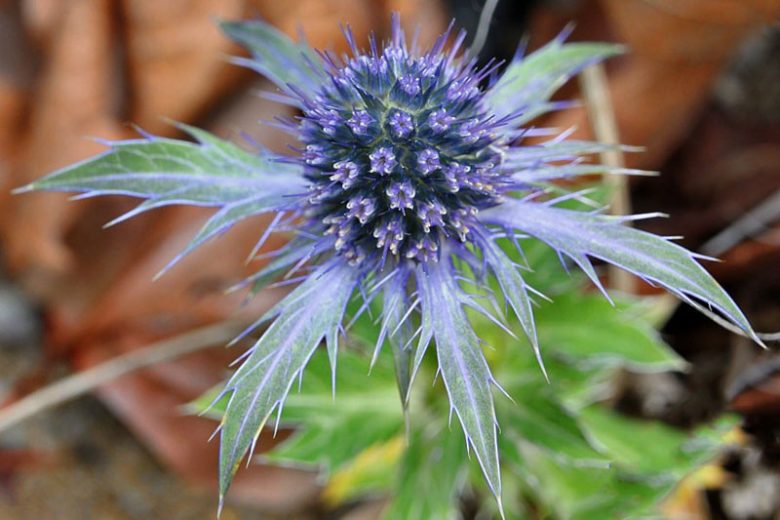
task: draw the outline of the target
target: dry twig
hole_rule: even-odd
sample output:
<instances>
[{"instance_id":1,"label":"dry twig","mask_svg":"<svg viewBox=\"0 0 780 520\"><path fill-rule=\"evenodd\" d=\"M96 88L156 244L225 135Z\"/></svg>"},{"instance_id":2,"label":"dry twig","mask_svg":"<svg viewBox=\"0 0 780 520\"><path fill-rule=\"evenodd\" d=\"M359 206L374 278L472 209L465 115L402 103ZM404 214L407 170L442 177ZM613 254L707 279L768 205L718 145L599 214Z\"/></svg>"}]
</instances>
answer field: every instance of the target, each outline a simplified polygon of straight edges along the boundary
<instances>
[{"instance_id":1,"label":"dry twig","mask_svg":"<svg viewBox=\"0 0 780 520\"><path fill-rule=\"evenodd\" d=\"M154 343L146 347L121 355L87 370L69 376L32 393L0 410L0 433L40 412L81 396L101 385L134 371L217 345L223 345L240 333L247 326L245 321L234 320L192 330L193 331Z\"/></svg>"},{"instance_id":2,"label":"dry twig","mask_svg":"<svg viewBox=\"0 0 780 520\"><path fill-rule=\"evenodd\" d=\"M597 141L615 146L616 148L604 151L600 155L601 162L606 166L614 168L621 168L625 166L623 153L618 147L620 140L613 106L611 102L606 74L603 64L598 63L586 68L580 75L581 87L593 133ZM606 175L605 180L611 191L610 212L616 215L627 215L631 213L631 204L627 178L623 175ZM610 266L608 270L610 285L617 290L629 294L634 291L634 280L631 274L615 266Z\"/></svg>"}]
</instances>

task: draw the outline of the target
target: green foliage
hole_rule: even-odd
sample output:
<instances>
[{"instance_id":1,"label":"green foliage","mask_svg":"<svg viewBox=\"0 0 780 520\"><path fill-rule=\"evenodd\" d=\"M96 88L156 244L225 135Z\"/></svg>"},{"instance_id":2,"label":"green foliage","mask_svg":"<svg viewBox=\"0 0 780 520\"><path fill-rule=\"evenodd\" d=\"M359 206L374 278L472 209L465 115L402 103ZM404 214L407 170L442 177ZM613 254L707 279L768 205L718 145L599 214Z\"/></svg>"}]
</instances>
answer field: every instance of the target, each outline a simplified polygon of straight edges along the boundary
<instances>
[{"instance_id":1,"label":"green foliage","mask_svg":"<svg viewBox=\"0 0 780 520\"><path fill-rule=\"evenodd\" d=\"M347 349L340 353L334 394L331 368L327 353L319 349L312 357L299 386L287 397L280 423L281 427L297 426L296 432L274 451L262 455L262 459L269 462L302 466L321 471L327 478L362 451L374 445L391 439L403 430L403 414L399 402L392 362L387 356L380 356L369 374L369 359L363 354ZM223 398L211 404L218 393L210 392L193 403L193 410L205 410L208 416L219 418L224 415L229 399Z\"/></svg>"},{"instance_id":2,"label":"green foliage","mask_svg":"<svg viewBox=\"0 0 780 520\"><path fill-rule=\"evenodd\" d=\"M550 249L527 243L525 258L533 269L525 279L555 300L541 303L535 310L538 334L550 380L546 381L526 340L512 338L486 319L471 317L478 335L494 348L484 351L497 380L515 401L498 397L495 410L501 427L498 437L504 484L503 501L507 518L528 518L531 510L537 517L565 519L645 518L657 515L657 505L681 478L714 456L729 422L688 433L655 422L625 417L597 403L615 372L625 366L642 372L685 368L685 364L650 327L648 301L619 299L614 307L597 295L578 291L581 279L564 274ZM440 519L458 518L462 499L491 493L481 475L475 456L468 457L458 420L448 420L449 406L443 383L434 381L435 364L422 364L408 407L409 431L405 432L403 409L399 401L391 349L383 348L369 374L376 327L368 317L356 321L351 346L341 353L334 397L327 351L319 349L306 369L300 391L289 396L282 415L282 425L297 427L295 434L261 459L267 462L316 468L326 481L324 497L331 506L377 494L388 497L385 519L425 518ZM492 500L479 500L479 507L498 515ZM224 401L211 412L220 415Z\"/></svg>"},{"instance_id":3,"label":"green foliage","mask_svg":"<svg viewBox=\"0 0 780 520\"><path fill-rule=\"evenodd\" d=\"M409 436L408 446L400 462L394 487L390 490L391 498L384 517L389 520L403 520L415 518L437 520L445 520L459 517L457 496L464 486L469 461L466 455L462 432L456 427L448 428L443 416L439 420L428 424L415 424L415 428Z\"/></svg>"},{"instance_id":4,"label":"green foliage","mask_svg":"<svg viewBox=\"0 0 780 520\"><path fill-rule=\"evenodd\" d=\"M644 319L645 304L615 301L616 309L599 294L584 295L569 293L556 296L553 305L542 306L536 314L541 325L539 331L541 344L576 363L607 366L626 365L633 369L644 371L655 371L686 368L685 362L665 345L661 341L657 332Z\"/></svg>"},{"instance_id":5,"label":"green foliage","mask_svg":"<svg viewBox=\"0 0 780 520\"><path fill-rule=\"evenodd\" d=\"M285 404L282 425L291 426L304 424L306 428L299 428L293 436L278 448L265 456L270 462L303 464L318 467L326 476L341 468L363 450L391 439L403 431L403 416L397 393L392 362L387 356L381 356L369 375L367 357L351 351L340 352L335 395L333 389L329 362L324 352L318 352L309 363L299 392L291 394Z\"/></svg>"}]
</instances>

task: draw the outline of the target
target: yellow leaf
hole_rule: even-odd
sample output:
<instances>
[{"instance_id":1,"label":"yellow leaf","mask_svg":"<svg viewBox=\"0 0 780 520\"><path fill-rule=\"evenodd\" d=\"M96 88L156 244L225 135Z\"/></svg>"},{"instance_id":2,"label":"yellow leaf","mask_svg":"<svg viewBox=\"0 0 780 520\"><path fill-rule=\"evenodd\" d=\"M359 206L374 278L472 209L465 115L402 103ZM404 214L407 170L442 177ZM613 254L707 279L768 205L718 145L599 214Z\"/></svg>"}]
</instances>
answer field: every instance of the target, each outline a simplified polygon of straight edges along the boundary
<instances>
[{"instance_id":1,"label":"yellow leaf","mask_svg":"<svg viewBox=\"0 0 780 520\"><path fill-rule=\"evenodd\" d=\"M361 452L348 464L341 468L333 474L323 491L322 497L325 504L331 507L335 507L366 492L372 490L371 484L387 480L392 473L402 454L405 442L403 436L399 435L385 442L373 445Z\"/></svg>"}]
</instances>

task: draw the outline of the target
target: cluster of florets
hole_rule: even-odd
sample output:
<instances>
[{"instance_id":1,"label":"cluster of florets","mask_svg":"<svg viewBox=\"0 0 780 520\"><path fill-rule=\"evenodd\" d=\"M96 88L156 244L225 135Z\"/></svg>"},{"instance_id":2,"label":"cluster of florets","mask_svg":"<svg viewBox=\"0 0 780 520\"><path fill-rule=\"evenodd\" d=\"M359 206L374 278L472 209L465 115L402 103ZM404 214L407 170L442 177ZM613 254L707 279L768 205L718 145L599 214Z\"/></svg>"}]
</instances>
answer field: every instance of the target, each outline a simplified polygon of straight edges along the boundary
<instances>
[{"instance_id":1,"label":"cluster of florets","mask_svg":"<svg viewBox=\"0 0 780 520\"><path fill-rule=\"evenodd\" d=\"M400 42L379 52L372 45L372 53L358 54L340 67L331 61L332 77L314 99L306 101L300 130L305 147L302 157L310 185L307 212L311 225L321 232L335 236L334 248L354 263L389 260L423 262L436 261L445 241L467 242L478 210L498 204L503 188L498 147L494 130L496 123L483 110L480 83L487 72L479 72L435 48L417 57Z\"/></svg>"}]
</instances>

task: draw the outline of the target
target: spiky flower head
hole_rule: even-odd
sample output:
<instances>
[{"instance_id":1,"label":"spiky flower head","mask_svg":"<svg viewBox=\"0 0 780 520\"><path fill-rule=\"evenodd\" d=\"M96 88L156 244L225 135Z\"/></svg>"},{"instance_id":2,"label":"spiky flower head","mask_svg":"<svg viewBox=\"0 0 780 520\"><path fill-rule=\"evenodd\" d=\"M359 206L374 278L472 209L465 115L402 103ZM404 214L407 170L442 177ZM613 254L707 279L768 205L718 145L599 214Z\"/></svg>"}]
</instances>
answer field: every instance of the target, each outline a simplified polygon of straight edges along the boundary
<instances>
[{"instance_id":1,"label":"spiky flower head","mask_svg":"<svg viewBox=\"0 0 780 520\"><path fill-rule=\"evenodd\" d=\"M272 320L224 388L229 400L221 427L220 488L224 494L240 461L253 447L261 428L275 411L279 414L288 392L324 339L335 375L339 339L348 302L357 293L365 302L358 314L374 300L381 301L380 333L375 356L386 342L395 356L401 399L406 404L411 383L430 344L435 343L440 373L455 413L492 491L500 499L501 489L496 419L492 391L494 381L465 307L493 316L476 298L494 283L541 362L533 316L533 289L524 282L518 261L523 238L534 237L556 250L562 259L578 265L603 292L591 258L615 264L695 305L705 304L756 340L756 336L742 312L696 260L696 255L665 239L624 225L631 217L618 218L560 207L562 200L582 198L580 192L561 195L551 180L593 173L627 174L631 171L604 168L582 161L582 156L603 151L609 146L554 137L542 145L527 145L522 139L533 133L523 125L556 105L548 101L555 89L583 67L619 52L613 45L563 44L563 36L527 57L517 56L496 79L497 63L478 70L473 59L458 51L465 35L461 32L447 50L450 29L426 52L407 44L396 16L390 40L382 48L373 37L365 53L347 29L345 33L353 55L340 58L296 43L263 22L225 23L224 31L251 50L254 58L240 61L265 75L283 91L271 97L300 109L302 117L282 123L302 144L298 157L280 157L261 147L252 154L195 128L182 126L198 143L153 137L113 143L106 153L55 173L25 188L32 189L131 195L147 200L115 222L167 204L192 204L219 208L177 260L239 220L263 213L276 213L261 241L275 231L294 235L249 282L255 292L277 277L301 283L251 328ZM466 278L482 289L467 292L460 282Z\"/></svg>"},{"instance_id":2,"label":"spiky flower head","mask_svg":"<svg viewBox=\"0 0 780 520\"><path fill-rule=\"evenodd\" d=\"M457 59L454 51L443 55L444 37L425 54L407 48L400 29L396 24L392 41L380 51L374 43L368 53L361 53L349 31L345 32L354 54L342 64L326 57L327 73L330 77L311 98L300 94L303 116L300 123L300 137L305 146L303 157L304 174L310 182L306 213L310 227L316 232L335 236L334 250L351 262L382 269L389 260L391 265L433 262L454 242L464 244L473 239L470 234L479 211L497 205L512 183L500 170L505 140L496 129L507 123L509 118L497 119L490 111L479 86L493 69L490 64L477 72L472 61Z\"/></svg>"}]
</instances>

